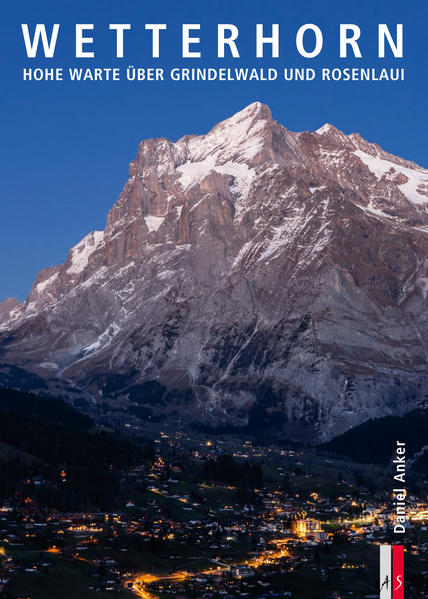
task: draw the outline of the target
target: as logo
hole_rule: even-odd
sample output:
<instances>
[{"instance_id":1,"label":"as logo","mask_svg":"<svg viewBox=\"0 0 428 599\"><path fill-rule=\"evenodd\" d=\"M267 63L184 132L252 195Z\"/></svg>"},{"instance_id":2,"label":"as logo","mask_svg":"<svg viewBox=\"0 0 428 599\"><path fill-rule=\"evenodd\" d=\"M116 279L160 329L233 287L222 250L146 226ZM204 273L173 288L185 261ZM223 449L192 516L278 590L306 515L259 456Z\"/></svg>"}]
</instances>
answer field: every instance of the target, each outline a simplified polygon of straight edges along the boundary
<instances>
[{"instance_id":1,"label":"as logo","mask_svg":"<svg viewBox=\"0 0 428 599\"><path fill-rule=\"evenodd\" d=\"M380 548L380 570L379 587L380 599L404 599L404 545L382 545Z\"/></svg>"}]
</instances>

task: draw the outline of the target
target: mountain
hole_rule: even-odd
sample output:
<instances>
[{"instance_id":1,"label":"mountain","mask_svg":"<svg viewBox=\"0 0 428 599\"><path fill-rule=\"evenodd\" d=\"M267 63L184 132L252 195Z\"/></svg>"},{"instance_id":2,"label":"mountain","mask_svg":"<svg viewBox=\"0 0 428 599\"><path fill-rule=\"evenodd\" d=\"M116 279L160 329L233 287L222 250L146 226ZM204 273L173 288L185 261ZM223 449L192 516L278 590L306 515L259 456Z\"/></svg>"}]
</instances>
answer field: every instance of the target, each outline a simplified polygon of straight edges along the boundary
<instances>
[{"instance_id":1,"label":"mountain","mask_svg":"<svg viewBox=\"0 0 428 599\"><path fill-rule=\"evenodd\" d=\"M66 262L39 272L28 298L21 304L10 298L0 305L0 382L25 379L27 391L41 388L70 397L78 391L117 408L139 408L147 418L235 426L271 427L290 437L328 439L372 417L403 414L428 400L428 170L397 157L354 134L347 136L328 123L315 132L291 132L274 120L268 107L257 101L201 136L188 135L174 143L166 139L143 140L122 193L108 215L105 231L90 233L69 252Z\"/></svg>"}]
</instances>

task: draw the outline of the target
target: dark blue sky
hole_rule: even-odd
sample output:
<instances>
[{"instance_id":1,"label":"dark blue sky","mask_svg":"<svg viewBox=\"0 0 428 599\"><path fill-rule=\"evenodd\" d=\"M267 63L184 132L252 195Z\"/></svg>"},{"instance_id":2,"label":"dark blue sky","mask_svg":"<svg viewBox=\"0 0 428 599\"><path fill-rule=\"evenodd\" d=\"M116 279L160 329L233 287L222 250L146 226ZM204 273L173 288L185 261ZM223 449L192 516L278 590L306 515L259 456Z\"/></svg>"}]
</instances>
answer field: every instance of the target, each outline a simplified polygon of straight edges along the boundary
<instances>
[{"instance_id":1,"label":"dark blue sky","mask_svg":"<svg viewBox=\"0 0 428 599\"><path fill-rule=\"evenodd\" d=\"M64 261L68 249L91 230L104 228L108 208L115 202L127 177L128 162L134 158L140 139L165 136L175 140L186 133L203 133L216 123L257 99L270 105L275 118L292 130L314 130L328 121L348 133L356 131L392 152L428 166L427 125L428 70L426 24L428 20L427 1L367 0L352 1L220 0L203 1L73 0L25 0L2 3L0 51L1 55L1 173L0 300L11 295L23 299L28 292L35 274L43 267ZM405 66L407 81L398 83L254 82L148 83L114 82L108 83L22 82L23 66L163 66L182 66L180 23L201 23L201 60L188 60L185 66L265 66L286 67ZM61 23L56 54L54 60L27 60L19 24ZM404 24L404 56L403 60L377 59L377 23ZM280 23L281 53L280 59L256 60L255 55L255 23ZM301 59L294 46L297 27L309 21L318 25L324 33L324 50L316 60ZM216 59L216 23L234 23L240 28L239 46L241 59ZM355 23L361 27L361 60L339 59L339 23ZM95 23L95 60L74 59L74 23ZM150 37L144 30L144 23L168 23L168 31L162 33L161 59L150 59ZM133 30L125 35L125 59L115 60L115 37L108 30L108 23L132 23Z\"/></svg>"}]
</instances>

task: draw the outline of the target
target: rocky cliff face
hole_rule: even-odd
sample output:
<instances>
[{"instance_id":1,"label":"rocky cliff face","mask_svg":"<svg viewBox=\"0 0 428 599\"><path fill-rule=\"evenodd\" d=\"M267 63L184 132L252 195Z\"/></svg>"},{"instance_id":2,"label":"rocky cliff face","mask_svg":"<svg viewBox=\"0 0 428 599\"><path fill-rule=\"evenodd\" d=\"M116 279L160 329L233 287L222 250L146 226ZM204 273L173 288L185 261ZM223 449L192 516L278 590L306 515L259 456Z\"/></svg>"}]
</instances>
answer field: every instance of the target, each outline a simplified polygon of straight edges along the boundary
<instances>
[{"instance_id":1,"label":"rocky cliff face","mask_svg":"<svg viewBox=\"0 0 428 599\"><path fill-rule=\"evenodd\" d=\"M53 391L69 386L91 394L95 399L144 404L146 416L204 422L276 426L294 437L314 435L323 440L373 416L404 412L428 399L428 170L391 155L355 134L347 136L329 124L314 132L292 133L272 119L268 106L256 102L201 136L187 136L174 143L166 139L143 140L120 198L110 212L104 232L92 232L71 250L65 263L40 272L26 301L20 305L10 299L0 305L0 373L19 368L40 378Z\"/></svg>"}]
</instances>

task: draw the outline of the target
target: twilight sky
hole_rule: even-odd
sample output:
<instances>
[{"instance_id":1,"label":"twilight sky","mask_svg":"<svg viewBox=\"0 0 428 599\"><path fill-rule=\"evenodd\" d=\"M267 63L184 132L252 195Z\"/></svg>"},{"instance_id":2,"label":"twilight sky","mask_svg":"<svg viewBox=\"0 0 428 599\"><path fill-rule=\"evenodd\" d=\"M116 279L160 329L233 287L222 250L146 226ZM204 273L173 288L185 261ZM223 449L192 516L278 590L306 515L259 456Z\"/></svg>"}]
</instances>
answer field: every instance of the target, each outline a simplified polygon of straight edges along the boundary
<instances>
[{"instance_id":1,"label":"twilight sky","mask_svg":"<svg viewBox=\"0 0 428 599\"><path fill-rule=\"evenodd\" d=\"M107 212L116 200L127 177L127 169L141 139L165 136L174 140L187 133L201 133L256 99L270 105L274 118L291 130L315 130L327 121L349 134L354 131L390 151L428 167L427 123L428 59L426 28L428 9L426 0L291 1L283 0L152 1L134 0L22 0L18 3L3 3L0 28L1 76L0 114L2 138L0 164L2 183L0 253L0 301L8 296L25 297L37 272L46 266L64 261L68 250L91 230L104 228ZM173 82L22 82L22 67L130 66L183 67L278 67L406 67L405 82L328 83L324 82ZM54 60L27 59L21 32L21 23L61 24ZM377 23L387 23L394 32L396 23L404 23L404 59L377 59ZM255 23L280 23L280 59L255 59ZM296 31L304 23L317 23L324 35L324 49L317 59L310 60L300 57L295 46ZM233 23L239 27L238 47L242 58L217 59L216 23ZM360 26L362 59L339 59L339 23L354 23ZM181 59L181 23L200 23L202 59ZM75 59L75 23L94 23L94 59ZM169 29L161 34L160 59L150 58L151 38L144 28L144 23L166 23ZM108 27L109 23L132 23L132 32L125 32L125 58L115 59L115 37Z\"/></svg>"}]
</instances>

